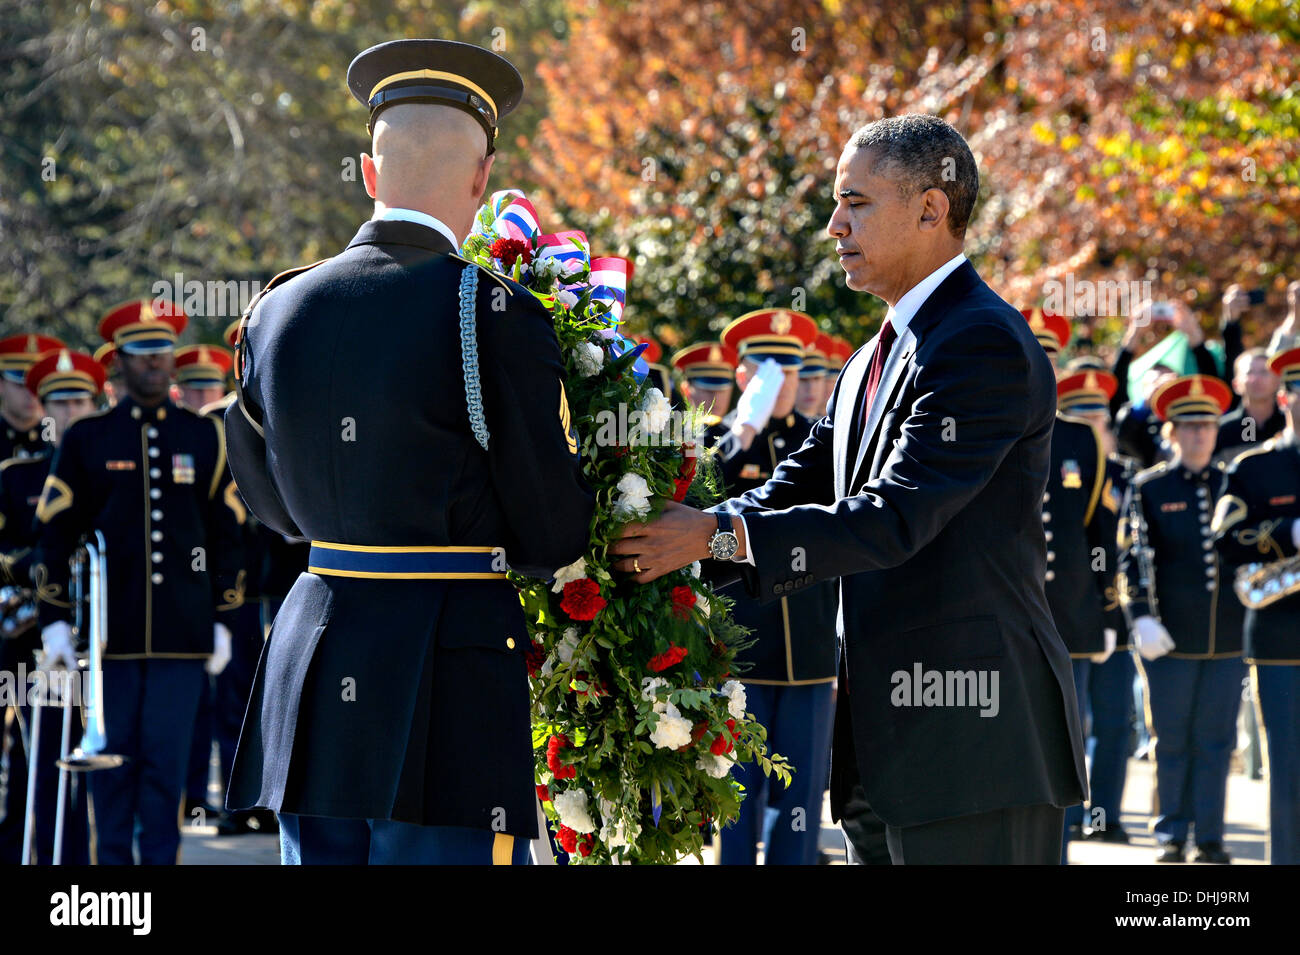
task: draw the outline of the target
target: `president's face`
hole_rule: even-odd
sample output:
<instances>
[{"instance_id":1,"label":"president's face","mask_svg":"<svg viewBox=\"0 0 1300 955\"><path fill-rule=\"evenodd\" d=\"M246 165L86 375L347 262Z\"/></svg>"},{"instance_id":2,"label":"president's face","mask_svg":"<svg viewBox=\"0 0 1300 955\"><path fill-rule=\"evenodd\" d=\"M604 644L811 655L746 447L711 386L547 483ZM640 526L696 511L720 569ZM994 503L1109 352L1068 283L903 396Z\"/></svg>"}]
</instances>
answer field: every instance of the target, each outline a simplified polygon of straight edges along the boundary
<instances>
[{"instance_id":1,"label":"president's face","mask_svg":"<svg viewBox=\"0 0 1300 955\"><path fill-rule=\"evenodd\" d=\"M920 235L917 228L920 212L919 195L906 202L900 197L898 185L892 178L871 172L873 152L850 145L841 155L834 188L835 208L826 230L835 241L835 248L849 288L874 294L888 300L894 285L907 271L904 265L913 258Z\"/></svg>"}]
</instances>

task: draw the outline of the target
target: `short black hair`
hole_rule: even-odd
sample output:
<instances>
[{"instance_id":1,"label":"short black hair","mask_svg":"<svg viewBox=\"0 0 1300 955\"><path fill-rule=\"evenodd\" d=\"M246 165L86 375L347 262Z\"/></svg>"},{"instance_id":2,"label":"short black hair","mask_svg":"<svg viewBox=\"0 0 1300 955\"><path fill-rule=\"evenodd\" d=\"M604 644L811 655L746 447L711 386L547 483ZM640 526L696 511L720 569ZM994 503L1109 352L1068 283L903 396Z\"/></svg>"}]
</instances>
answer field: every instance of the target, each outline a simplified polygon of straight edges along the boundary
<instances>
[{"instance_id":1,"label":"short black hair","mask_svg":"<svg viewBox=\"0 0 1300 955\"><path fill-rule=\"evenodd\" d=\"M897 180L901 199L908 200L926 189L937 188L944 192L949 201L948 226L950 233L957 238L964 237L975 203L979 187L978 167L968 145L960 133L940 117L921 114L908 114L875 121L857 130L850 139L851 146L872 150L875 158L872 172L883 172Z\"/></svg>"}]
</instances>

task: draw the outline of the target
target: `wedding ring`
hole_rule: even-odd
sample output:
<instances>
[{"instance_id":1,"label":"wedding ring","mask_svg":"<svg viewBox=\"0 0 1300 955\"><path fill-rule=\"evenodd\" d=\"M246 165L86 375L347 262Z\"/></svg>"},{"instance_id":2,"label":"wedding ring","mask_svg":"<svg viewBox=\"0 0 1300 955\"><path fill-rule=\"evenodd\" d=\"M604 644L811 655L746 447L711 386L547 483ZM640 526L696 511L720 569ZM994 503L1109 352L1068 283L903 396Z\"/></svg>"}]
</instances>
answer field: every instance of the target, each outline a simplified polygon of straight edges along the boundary
<instances>
[{"instance_id":1,"label":"wedding ring","mask_svg":"<svg viewBox=\"0 0 1300 955\"><path fill-rule=\"evenodd\" d=\"M633 564L634 572L638 573L642 573L637 557L634 557Z\"/></svg>"}]
</instances>

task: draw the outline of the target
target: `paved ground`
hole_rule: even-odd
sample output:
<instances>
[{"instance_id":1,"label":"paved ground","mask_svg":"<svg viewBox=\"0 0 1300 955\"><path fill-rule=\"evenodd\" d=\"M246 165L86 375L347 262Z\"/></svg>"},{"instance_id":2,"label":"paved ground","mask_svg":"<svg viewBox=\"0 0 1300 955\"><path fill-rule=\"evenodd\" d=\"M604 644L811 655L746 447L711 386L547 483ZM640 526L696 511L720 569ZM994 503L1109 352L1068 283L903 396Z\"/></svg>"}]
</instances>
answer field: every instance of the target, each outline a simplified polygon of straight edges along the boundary
<instances>
[{"instance_id":1,"label":"paved ground","mask_svg":"<svg viewBox=\"0 0 1300 955\"><path fill-rule=\"evenodd\" d=\"M1105 865L1153 865L1156 853L1154 840L1147 828L1153 782L1153 763L1131 759L1121 821L1132 840L1128 846L1087 841L1071 843L1070 864ZM1225 845L1237 864L1263 864L1265 860L1268 803L1267 782L1235 773L1229 777ZM279 864L278 838L272 835L248 835L233 837L217 837L211 827L190 826L183 835L183 864L232 865ZM821 844L834 865L844 863L844 849L840 831L824 812ZM706 851L706 865L715 861Z\"/></svg>"}]
</instances>

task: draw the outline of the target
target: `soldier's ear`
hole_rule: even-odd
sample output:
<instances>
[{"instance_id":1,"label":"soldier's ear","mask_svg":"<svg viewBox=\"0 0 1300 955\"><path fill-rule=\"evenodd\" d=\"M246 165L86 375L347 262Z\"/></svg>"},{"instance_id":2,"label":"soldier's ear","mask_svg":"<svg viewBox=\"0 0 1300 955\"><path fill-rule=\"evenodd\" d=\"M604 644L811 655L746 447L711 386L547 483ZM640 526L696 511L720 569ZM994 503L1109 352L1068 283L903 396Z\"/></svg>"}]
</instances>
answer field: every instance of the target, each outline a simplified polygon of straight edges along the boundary
<instances>
[{"instance_id":1,"label":"soldier's ear","mask_svg":"<svg viewBox=\"0 0 1300 955\"><path fill-rule=\"evenodd\" d=\"M496 154L493 153L486 156L480 163L472 185L473 193L476 202L480 200L484 194L490 173Z\"/></svg>"},{"instance_id":2,"label":"soldier's ear","mask_svg":"<svg viewBox=\"0 0 1300 955\"><path fill-rule=\"evenodd\" d=\"M377 169L373 159L369 154L361 153L361 166L364 185L368 196L372 199L377 198Z\"/></svg>"}]
</instances>

